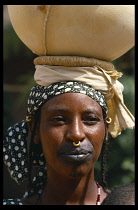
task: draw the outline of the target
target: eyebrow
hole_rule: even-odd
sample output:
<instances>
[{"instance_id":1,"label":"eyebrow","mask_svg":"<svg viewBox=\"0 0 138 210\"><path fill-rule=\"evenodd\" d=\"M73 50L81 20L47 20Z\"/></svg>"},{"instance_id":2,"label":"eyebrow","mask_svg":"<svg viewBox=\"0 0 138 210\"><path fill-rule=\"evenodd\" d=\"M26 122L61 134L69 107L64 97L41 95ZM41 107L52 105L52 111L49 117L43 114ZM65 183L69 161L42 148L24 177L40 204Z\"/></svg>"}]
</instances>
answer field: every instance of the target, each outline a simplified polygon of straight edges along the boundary
<instances>
[{"instance_id":1,"label":"eyebrow","mask_svg":"<svg viewBox=\"0 0 138 210\"><path fill-rule=\"evenodd\" d=\"M68 109L62 108L56 108L52 109L48 109L44 111L46 111L46 113L57 112L63 113L70 112ZM95 110L91 109L87 109L83 111L83 113L90 114L98 114L99 112L98 111L94 109Z\"/></svg>"},{"instance_id":2,"label":"eyebrow","mask_svg":"<svg viewBox=\"0 0 138 210\"><path fill-rule=\"evenodd\" d=\"M101 111L101 114L98 110L94 109L90 109L92 108L88 109L90 108L87 109L83 112L86 114L91 114L95 115L95 116L100 118L100 120L102 116L103 118L103 113Z\"/></svg>"},{"instance_id":3,"label":"eyebrow","mask_svg":"<svg viewBox=\"0 0 138 210\"><path fill-rule=\"evenodd\" d=\"M84 113L89 114L93 114L100 117L100 114L98 110L94 109L88 109L83 112Z\"/></svg>"},{"instance_id":4,"label":"eyebrow","mask_svg":"<svg viewBox=\"0 0 138 210\"><path fill-rule=\"evenodd\" d=\"M99 113L97 110L89 109L85 110L84 109L84 113L89 113L87 114L92 113L94 114Z\"/></svg>"},{"instance_id":5,"label":"eyebrow","mask_svg":"<svg viewBox=\"0 0 138 210\"><path fill-rule=\"evenodd\" d=\"M69 110L67 109L59 108L55 109L57 108L53 109L44 110L48 113L55 112L63 112L61 113L69 112Z\"/></svg>"}]
</instances>

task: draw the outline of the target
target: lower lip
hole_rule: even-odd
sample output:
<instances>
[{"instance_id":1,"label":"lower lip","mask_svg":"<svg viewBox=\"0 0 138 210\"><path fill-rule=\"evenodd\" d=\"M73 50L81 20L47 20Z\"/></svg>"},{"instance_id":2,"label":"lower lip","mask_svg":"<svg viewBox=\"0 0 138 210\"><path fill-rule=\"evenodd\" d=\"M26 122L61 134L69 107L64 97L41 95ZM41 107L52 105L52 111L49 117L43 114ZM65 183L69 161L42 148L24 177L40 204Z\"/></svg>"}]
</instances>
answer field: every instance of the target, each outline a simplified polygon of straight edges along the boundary
<instances>
[{"instance_id":1,"label":"lower lip","mask_svg":"<svg viewBox=\"0 0 138 210\"><path fill-rule=\"evenodd\" d=\"M78 154L74 155L76 154L61 155L62 159L66 161L72 162L76 161L74 162L80 162L85 161L89 159L90 159L90 158L92 154L90 153L86 153L88 154Z\"/></svg>"}]
</instances>

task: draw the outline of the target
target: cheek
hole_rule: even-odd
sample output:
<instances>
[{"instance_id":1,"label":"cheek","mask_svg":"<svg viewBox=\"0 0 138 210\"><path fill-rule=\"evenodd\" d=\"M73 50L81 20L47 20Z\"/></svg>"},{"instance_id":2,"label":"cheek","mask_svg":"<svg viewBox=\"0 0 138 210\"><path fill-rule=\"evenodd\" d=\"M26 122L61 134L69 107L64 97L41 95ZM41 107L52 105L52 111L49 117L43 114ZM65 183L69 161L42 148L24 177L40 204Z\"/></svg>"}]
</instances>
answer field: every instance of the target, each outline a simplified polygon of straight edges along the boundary
<instances>
[{"instance_id":1,"label":"cheek","mask_svg":"<svg viewBox=\"0 0 138 210\"><path fill-rule=\"evenodd\" d=\"M105 136L105 127L104 122L100 122L96 125L91 127L86 131L87 133L87 135L91 136L91 139L96 139L94 140L98 143L99 142L100 144L101 140L103 140Z\"/></svg>"},{"instance_id":2,"label":"cheek","mask_svg":"<svg viewBox=\"0 0 138 210\"><path fill-rule=\"evenodd\" d=\"M91 136L90 134L89 139L91 139L91 144L93 145L94 151L94 157L93 155L94 162L97 160L100 154L104 138L105 138L105 127L104 123L100 123L99 125L92 128L91 131Z\"/></svg>"},{"instance_id":3,"label":"cheek","mask_svg":"<svg viewBox=\"0 0 138 210\"><path fill-rule=\"evenodd\" d=\"M40 129L40 138L42 145L43 149L43 153L44 153L46 159L48 160L49 157L55 158L56 157L56 153L57 149L61 142L63 138L63 132L59 132L59 129L55 128L53 130L53 128L51 129L50 127L45 125L46 124L41 124Z\"/></svg>"}]
</instances>

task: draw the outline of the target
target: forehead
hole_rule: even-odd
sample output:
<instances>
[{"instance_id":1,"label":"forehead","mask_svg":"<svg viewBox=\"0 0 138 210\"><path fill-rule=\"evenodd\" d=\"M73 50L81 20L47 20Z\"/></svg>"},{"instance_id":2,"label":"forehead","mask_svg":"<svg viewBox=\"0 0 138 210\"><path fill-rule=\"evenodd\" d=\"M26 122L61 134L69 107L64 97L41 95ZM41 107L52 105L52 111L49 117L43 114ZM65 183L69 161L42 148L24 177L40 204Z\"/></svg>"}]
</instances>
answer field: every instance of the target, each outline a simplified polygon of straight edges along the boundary
<instances>
[{"instance_id":1,"label":"forehead","mask_svg":"<svg viewBox=\"0 0 138 210\"><path fill-rule=\"evenodd\" d=\"M98 103L88 96L84 94L80 93L66 93L56 96L45 103L42 106L41 110L43 111L43 110L47 111L57 109L68 109L70 111L80 110L81 111L85 111L89 109L94 110L92 111L98 112L102 114L102 109L100 105Z\"/></svg>"}]
</instances>

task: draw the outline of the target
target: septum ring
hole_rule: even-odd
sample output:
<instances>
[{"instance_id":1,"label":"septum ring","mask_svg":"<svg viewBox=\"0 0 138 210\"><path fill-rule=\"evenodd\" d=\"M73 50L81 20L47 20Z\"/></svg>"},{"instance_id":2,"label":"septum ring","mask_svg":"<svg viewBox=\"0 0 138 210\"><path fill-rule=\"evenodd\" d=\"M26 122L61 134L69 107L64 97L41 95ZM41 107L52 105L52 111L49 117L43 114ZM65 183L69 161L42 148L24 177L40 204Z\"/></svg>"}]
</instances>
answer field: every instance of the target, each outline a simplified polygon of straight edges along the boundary
<instances>
[{"instance_id":1,"label":"septum ring","mask_svg":"<svg viewBox=\"0 0 138 210\"><path fill-rule=\"evenodd\" d=\"M73 142L73 144L75 147L79 146L81 142L80 141L77 143Z\"/></svg>"}]
</instances>

